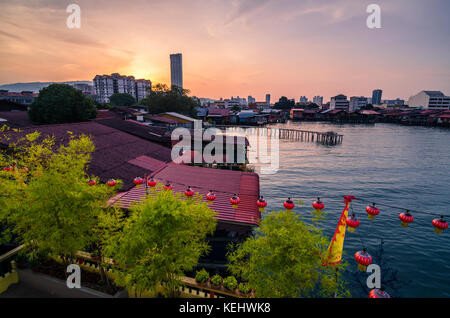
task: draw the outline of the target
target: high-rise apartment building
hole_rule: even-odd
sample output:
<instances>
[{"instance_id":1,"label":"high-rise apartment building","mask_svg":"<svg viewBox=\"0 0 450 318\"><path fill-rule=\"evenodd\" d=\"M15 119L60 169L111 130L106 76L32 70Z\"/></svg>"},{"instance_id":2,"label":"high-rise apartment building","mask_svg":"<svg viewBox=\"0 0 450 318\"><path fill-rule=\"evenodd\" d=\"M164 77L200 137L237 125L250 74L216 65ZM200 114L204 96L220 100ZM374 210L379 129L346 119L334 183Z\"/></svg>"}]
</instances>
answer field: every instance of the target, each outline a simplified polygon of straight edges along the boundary
<instances>
[{"instance_id":1,"label":"high-rise apartment building","mask_svg":"<svg viewBox=\"0 0 450 318\"><path fill-rule=\"evenodd\" d=\"M172 87L177 87L181 89L183 88L183 84L182 65L182 56L181 52L176 54L171 54L170 56L171 76L171 83Z\"/></svg>"},{"instance_id":2,"label":"high-rise apartment building","mask_svg":"<svg viewBox=\"0 0 450 318\"><path fill-rule=\"evenodd\" d=\"M256 99L255 101L255 97L254 99L250 94L248 97L248 104L252 104L255 103Z\"/></svg>"},{"instance_id":3,"label":"high-rise apartment building","mask_svg":"<svg viewBox=\"0 0 450 318\"><path fill-rule=\"evenodd\" d=\"M308 102L308 98L305 96L301 96L299 100L299 103L302 104L306 104Z\"/></svg>"},{"instance_id":4,"label":"high-rise apartment building","mask_svg":"<svg viewBox=\"0 0 450 318\"><path fill-rule=\"evenodd\" d=\"M150 91L151 87L151 80L140 79L136 80L133 76L120 75L119 73L114 73L110 75L96 75L93 80L94 84L95 93L97 96L97 100L101 102L108 102L111 96L116 93L127 93L131 95L138 101L142 99L147 96Z\"/></svg>"},{"instance_id":5,"label":"high-rise apartment building","mask_svg":"<svg viewBox=\"0 0 450 318\"><path fill-rule=\"evenodd\" d=\"M270 105L271 94L270 96L270 94L266 94L266 104L269 105Z\"/></svg>"},{"instance_id":6,"label":"high-rise apartment building","mask_svg":"<svg viewBox=\"0 0 450 318\"><path fill-rule=\"evenodd\" d=\"M316 105L322 106L323 104L323 96L314 96L313 99L313 103L318 104Z\"/></svg>"},{"instance_id":7,"label":"high-rise apartment building","mask_svg":"<svg viewBox=\"0 0 450 318\"><path fill-rule=\"evenodd\" d=\"M382 90L380 89L375 89L377 90L373 90L372 97L372 104L375 105L381 104L382 100Z\"/></svg>"}]
</instances>

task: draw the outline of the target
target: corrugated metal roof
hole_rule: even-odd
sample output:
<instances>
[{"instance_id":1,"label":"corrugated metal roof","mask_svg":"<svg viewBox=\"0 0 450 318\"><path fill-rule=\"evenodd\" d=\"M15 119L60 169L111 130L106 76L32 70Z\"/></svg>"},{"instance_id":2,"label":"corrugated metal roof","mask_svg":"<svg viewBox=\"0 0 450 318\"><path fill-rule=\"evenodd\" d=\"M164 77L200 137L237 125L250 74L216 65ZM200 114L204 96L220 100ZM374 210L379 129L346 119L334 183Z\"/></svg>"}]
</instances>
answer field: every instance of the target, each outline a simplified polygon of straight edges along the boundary
<instances>
[{"instance_id":1,"label":"corrugated metal roof","mask_svg":"<svg viewBox=\"0 0 450 318\"><path fill-rule=\"evenodd\" d=\"M175 192L184 192L188 185L195 191L205 196L212 189L216 194L216 199L210 207L218 213L217 219L221 221L255 226L259 224L259 220L261 216L256 205L256 202L259 196L259 176L255 173L206 168L183 165L179 165L171 163L154 174L154 179L164 184L169 181L172 185ZM119 194L109 202L113 203L115 202L124 208L128 208L132 202L137 202L145 197L145 187L137 188L135 187L127 192ZM235 193L239 195L241 202L237 209L233 209L230 203L230 197Z\"/></svg>"}]
</instances>

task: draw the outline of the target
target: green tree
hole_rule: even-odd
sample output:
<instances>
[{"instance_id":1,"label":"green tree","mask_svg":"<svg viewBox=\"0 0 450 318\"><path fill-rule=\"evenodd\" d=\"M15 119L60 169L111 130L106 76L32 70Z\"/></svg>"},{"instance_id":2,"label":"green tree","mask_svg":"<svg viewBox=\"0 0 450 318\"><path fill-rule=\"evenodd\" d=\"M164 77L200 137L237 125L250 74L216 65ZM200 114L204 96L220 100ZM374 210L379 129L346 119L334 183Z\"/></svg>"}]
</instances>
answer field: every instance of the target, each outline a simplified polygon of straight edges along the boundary
<instances>
[{"instance_id":1,"label":"green tree","mask_svg":"<svg viewBox=\"0 0 450 318\"><path fill-rule=\"evenodd\" d=\"M141 202L130 207L129 216L124 222L123 231L119 232L112 236L106 249L108 256L112 257L117 264L118 271L116 284L135 290L139 294L147 290L155 291L161 288L164 296L175 296L177 287L181 284L179 278L187 271L193 270L201 255L208 252L209 246L206 240L207 235L214 233L216 221L214 217L215 213L208 206L199 195L188 200L181 194L162 190L160 184Z\"/></svg>"},{"instance_id":2,"label":"green tree","mask_svg":"<svg viewBox=\"0 0 450 318\"><path fill-rule=\"evenodd\" d=\"M28 111L29 116L32 121L41 124L52 124L76 122L86 121L93 118L96 118L97 112L93 99L84 96L80 90L76 89L69 85L63 84L53 84L42 89Z\"/></svg>"},{"instance_id":3,"label":"green tree","mask_svg":"<svg viewBox=\"0 0 450 318\"><path fill-rule=\"evenodd\" d=\"M321 256L326 251L329 241L314 224L317 220L310 224L304 222L293 211L273 211L265 216L255 234L229 252L228 257L229 261L228 268L235 275L240 277L254 288L256 297L331 297L339 289L343 294L341 283L334 268L322 266Z\"/></svg>"},{"instance_id":4,"label":"green tree","mask_svg":"<svg viewBox=\"0 0 450 318\"><path fill-rule=\"evenodd\" d=\"M147 106L149 113L156 114L166 112L175 112L183 114L190 116L196 116L198 104L194 99L188 96L190 90L176 88L170 89L167 85L163 84L157 84L154 86L152 86L152 90L150 91L148 96L140 101L140 104Z\"/></svg>"},{"instance_id":5,"label":"green tree","mask_svg":"<svg viewBox=\"0 0 450 318\"><path fill-rule=\"evenodd\" d=\"M113 106L126 106L128 107L134 105L136 102L135 98L131 95L127 93L114 93L110 98L110 104Z\"/></svg>"},{"instance_id":6,"label":"green tree","mask_svg":"<svg viewBox=\"0 0 450 318\"><path fill-rule=\"evenodd\" d=\"M276 109L290 109L294 107L295 106L295 102L291 100L288 100L287 97L283 96L279 99L279 101L275 103L273 108Z\"/></svg>"},{"instance_id":7,"label":"green tree","mask_svg":"<svg viewBox=\"0 0 450 318\"><path fill-rule=\"evenodd\" d=\"M52 137L43 138L36 132L21 138L16 138L17 134L4 134L2 138L10 138L10 148L0 154L0 164L9 169L0 171L0 204L2 208L0 212L0 221L16 235L20 243L24 244L31 253L32 257L49 253L62 256L66 265L78 250L82 250L93 242L93 229L97 223L97 217L105 206L107 201L113 194L113 190L107 186L98 182L96 186L91 186L87 183L90 178L85 171L90 159L90 155L94 150L94 146L89 137L82 135L76 138L70 134L69 142L65 145L56 146Z\"/></svg>"}]
</instances>

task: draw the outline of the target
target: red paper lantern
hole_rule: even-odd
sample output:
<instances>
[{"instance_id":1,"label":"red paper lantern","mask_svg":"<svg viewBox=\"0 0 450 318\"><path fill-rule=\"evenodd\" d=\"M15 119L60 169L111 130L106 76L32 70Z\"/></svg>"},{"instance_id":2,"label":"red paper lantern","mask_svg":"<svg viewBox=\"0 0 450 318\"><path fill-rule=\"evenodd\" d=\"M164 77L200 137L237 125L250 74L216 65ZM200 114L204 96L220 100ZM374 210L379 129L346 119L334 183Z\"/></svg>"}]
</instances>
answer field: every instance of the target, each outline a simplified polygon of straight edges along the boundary
<instances>
[{"instance_id":1,"label":"red paper lantern","mask_svg":"<svg viewBox=\"0 0 450 318\"><path fill-rule=\"evenodd\" d=\"M144 182L144 179L140 177L136 177L133 181L136 186L136 188L140 188L141 184L145 183Z\"/></svg>"},{"instance_id":2,"label":"red paper lantern","mask_svg":"<svg viewBox=\"0 0 450 318\"><path fill-rule=\"evenodd\" d=\"M172 190L173 189L172 185L168 182L167 184L163 186L164 190L169 191L167 190Z\"/></svg>"},{"instance_id":3,"label":"red paper lantern","mask_svg":"<svg viewBox=\"0 0 450 318\"><path fill-rule=\"evenodd\" d=\"M263 196L260 196L258 200L257 199L257 204L259 211L260 212L264 212L264 209L267 205L267 201L264 200Z\"/></svg>"},{"instance_id":4,"label":"red paper lantern","mask_svg":"<svg viewBox=\"0 0 450 318\"><path fill-rule=\"evenodd\" d=\"M117 181L113 179L111 179L107 181L107 185L111 187L115 186L117 183Z\"/></svg>"},{"instance_id":5,"label":"red paper lantern","mask_svg":"<svg viewBox=\"0 0 450 318\"><path fill-rule=\"evenodd\" d=\"M147 184L149 187L153 187L156 186L157 183L153 178L152 176L151 178L147 180Z\"/></svg>"},{"instance_id":6,"label":"red paper lantern","mask_svg":"<svg viewBox=\"0 0 450 318\"><path fill-rule=\"evenodd\" d=\"M188 197L192 197L194 195L194 191L192 190L190 186L188 186L188 187L184 192L184 194Z\"/></svg>"},{"instance_id":7,"label":"red paper lantern","mask_svg":"<svg viewBox=\"0 0 450 318\"><path fill-rule=\"evenodd\" d=\"M240 199L235 193L230 199L231 204L234 209L237 209L240 202Z\"/></svg>"},{"instance_id":8,"label":"red paper lantern","mask_svg":"<svg viewBox=\"0 0 450 318\"><path fill-rule=\"evenodd\" d=\"M216 199L216 195L214 194L212 190L210 190L210 191L206 196L206 198L207 200L212 202L213 201Z\"/></svg>"},{"instance_id":9,"label":"red paper lantern","mask_svg":"<svg viewBox=\"0 0 450 318\"><path fill-rule=\"evenodd\" d=\"M434 229L436 233L441 234L443 230L447 229L448 228L448 224L444 219L442 215L440 218L441 219L434 219L432 222Z\"/></svg>"},{"instance_id":10,"label":"red paper lantern","mask_svg":"<svg viewBox=\"0 0 450 318\"><path fill-rule=\"evenodd\" d=\"M377 214L378 215L380 212L381 211L377 208L375 203L371 204L373 205L369 205L366 207L366 211L370 220L373 220Z\"/></svg>"},{"instance_id":11,"label":"red paper lantern","mask_svg":"<svg viewBox=\"0 0 450 318\"><path fill-rule=\"evenodd\" d=\"M4 167L3 170L6 172L8 172L12 170L14 168L10 166L6 166L8 167Z\"/></svg>"},{"instance_id":12,"label":"red paper lantern","mask_svg":"<svg viewBox=\"0 0 450 318\"><path fill-rule=\"evenodd\" d=\"M360 221L358 220L354 214L351 217L346 219L346 223L348 227L348 231L350 232L354 232L355 229L360 226Z\"/></svg>"},{"instance_id":13,"label":"red paper lantern","mask_svg":"<svg viewBox=\"0 0 450 318\"><path fill-rule=\"evenodd\" d=\"M320 201L320 198L318 198L316 202L315 200L312 204L312 205L316 211L321 211L325 207L323 202Z\"/></svg>"},{"instance_id":14,"label":"red paper lantern","mask_svg":"<svg viewBox=\"0 0 450 318\"><path fill-rule=\"evenodd\" d=\"M390 298L390 295L386 292L384 290L378 289L372 289L369 294L369 298Z\"/></svg>"},{"instance_id":15,"label":"red paper lantern","mask_svg":"<svg viewBox=\"0 0 450 318\"><path fill-rule=\"evenodd\" d=\"M365 272L367 267L367 266L371 264L373 260L371 255L368 253L367 252L365 248L361 251L356 252L354 256L356 261L357 261L359 270Z\"/></svg>"},{"instance_id":16,"label":"red paper lantern","mask_svg":"<svg viewBox=\"0 0 450 318\"><path fill-rule=\"evenodd\" d=\"M293 201L292 201L290 197L283 203L285 204L283 204L287 211L289 211L293 209L294 209L295 205Z\"/></svg>"},{"instance_id":17,"label":"red paper lantern","mask_svg":"<svg viewBox=\"0 0 450 318\"><path fill-rule=\"evenodd\" d=\"M91 178L88 182L88 183L90 186L94 186L96 183L96 181L92 179Z\"/></svg>"},{"instance_id":18,"label":"red paper lantern","mask_svg":"<svg viewBox=\"0 0 450 318\"><path fill-rule=\"evenodd\" d=\"M410 214L408 210L406 212L398 214L400 215L398 216L401 221L401 225L404 227L408 227L409 223L412 223L414 220L413 216Z\"/></svg>"}]
</instances>

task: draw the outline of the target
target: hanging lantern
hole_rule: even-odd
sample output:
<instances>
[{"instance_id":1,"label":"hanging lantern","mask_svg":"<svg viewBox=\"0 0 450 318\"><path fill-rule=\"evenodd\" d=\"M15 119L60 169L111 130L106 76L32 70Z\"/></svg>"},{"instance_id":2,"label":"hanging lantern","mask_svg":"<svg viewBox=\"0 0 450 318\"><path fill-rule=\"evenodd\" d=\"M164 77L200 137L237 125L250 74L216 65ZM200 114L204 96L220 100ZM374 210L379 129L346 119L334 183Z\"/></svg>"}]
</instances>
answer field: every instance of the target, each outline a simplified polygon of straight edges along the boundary
<instances>
[{"instance_id":1,"label":"hanging lantern","mask_svg":"<svg viewBox=\"0 0 450 318\"><path fill-rule=\"evenodd\" d=\"M447 229L448 228L448 224L444 219L442 215L440 218L441 219L434 219L432 222L434 229L436 233L441 234L443 230Z\"/></svg>"},{"instance_id":2,"label":"hanging lantern","mask_svg":"<svg viewBox=\"0 0 450 318\"><path fill-rule=\"evenodd\" d=\"M371 204L373 205L369 205L366 207L366 211L370 220L373 220L377 214L378 215L380 212L381 211L377 208L375 203Z\"/></svg>"},{"instance_id":3,"label":"hanging lantern","mask_svg":"<svg viewBox=\"0 0 450 318\"><path fill-rule=\"evenodd\" d=\"M389 294L383 290L379 289L372 289L369 294L369 298L391 298Z\"/></svg>"},{"instance_id":4,"label":"hanging lantern","mask_svg":"<svg viewBox=\"0 0 450 318\"><path fill-rule=\"evenodd\" d=\"M140 177L136 177L133 181L136 186L136 188L140 188L141 184L145 183L144 182L144 179Z\"/></svg>"},{"instance_id":5,"label":"hanging lantern","mask_svg":"<svg viewBox=\"0 0 450 318\"><path fill-rule=\"evenodd\" d=\"M88 183L90 186L94 186L96 183L97 182L93 179L90 179L88 182Z\"/></svg>"},{"instance_id":6,"label":"hanging lantern","mask_svg":"<svg viewBox=\"0 0 450 318\"><path fill-rule=\"evenodd\" d=\"M358 226L359 228L360 222L356 217L354 213L351 217L346 219L346 223L348 226L348 231L353 233Z\"/></svg>"},{"instance_id":7,"label":"hanging lantern","mask_svg":"<svg viewBox=\"0 0 450 318\"><path fill-rule=\"evenodd\" d=\"M156 186L157 183L153 178L152 176L151 178L147 180L147 184L149 187L153 187Z\"/></svg>"},{"instance_id":8,"label":"hanging lantern","mask_svg":"<svg viewBox=\"0 0 450 318\"><path fill-rule=\"evenodd\" d=\"M259 211L260 212L264 212L264 208L267 206L267 202L264 200L263 196L259 196L261 197L257 200L257 204Z\"/></svg>"},{"instance_id":9,"label":"hanging lantern","mask_svg":"<svg viewBox=\"0 0 450 318\"><path fill-rule=\"evenodd\" d=\"M118 182L114 179L111 179L107 181L107 185L111 187L115 186L117 183Z\"/></svg>"},{"instance_id":10,"label":"hanging lantern","mask_svg":"<svg viewBox=\"0 0 450 318\"><path fill-rule=\"evenodd\" d=\"M191 197L194 195L194 191L192 190L190 186L188 186L188 187L184 192L185 195L190 198Z\"/></svg>"},{"instance_id":11,"label":"hanging lantern","mask_svg":"<svg viewBox=\"0 0 450 318\"><path fill-rule=\"evenodd\" d=\"M398 214L400 215L398 216L401 221L401 225L404 227L408 227L408 224L413 222L414 220L413 216L409 213L409 210L406 211L406 212Z\"/></svg>"},{"instance_id":12,"label":"hanging lantern","mask_svg":"<svg viewBox=\"0 0 450 318\"><path fill-rule=\"evenodd\" d=\"M365 248L361 251L356 252L354 256L356 261L357 261L359 270L365 272L367 267L367 266L371 264L373 260L371 255L368 253L367 252Z\"/></svg>"},{"instance_id":13,"label":"hanging lantern","mask_svg":"<svg viewBox=\"0 0 450 318\"><path fill-rule=\"evenodd\" d=\"M315 200L312 204L313 208L317 211L315 212L320 212L325 207L323 202L320 201L320 198L318 198L316 202Z\"/></svg>"},{"instance_id":14,"label":"hanging lantern","mask_svg":"<svg viewBox=\"0 0 450 318\"><path fill-rule=\"evenodd\" d=\"M12 170L14 168L10 166L6 166L8 167L4 167L3 170L6 172L8 172Z\"/></svg>"},{"instance_id":15,"label":"hanging lantern","mask_svg":"<svg viewBox=\"0 0 450 318\"><path fill-rule=\"evenodd\" d=\"M212 202L213 201L216 199L216 195L214 194L212 190L210 190L210 191L206 196L206 198L207 200Z\"/></svg>"},{"instance_id":16,"label":"hanging lantern","mask_svg":"<svg viewBox=\"0 0 450 318\"><path fill-rule=\"evenodd\" d=\"M240 202L240 199L235 193L230 199L231 204L234 209L238 209L237 208Z\"/></svg>"},{"instance_id":17,"label":"hanging lantern","mask_svg":"<svg viewBox=\"0 0 450 318\"><path fill-rule=\"evenodd\" d=\"M173 189L172 185L168 182L167 184L163 186L164 190L169 191L167 190L172 190Z\"/></svg>"},{"instance_id":18,"label":"hanging lantern","mask_svg":"<svg viewBox=\"0 0 450 318\"><path fill-rule=\"evenodd\" d=\"M292 201L290 197L283 203L285 204L283 204L287 211L292 211L290 210L294 209L295 205L293 201Z\"/></svg>"}]
</instances>

